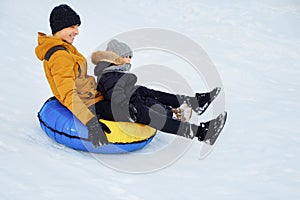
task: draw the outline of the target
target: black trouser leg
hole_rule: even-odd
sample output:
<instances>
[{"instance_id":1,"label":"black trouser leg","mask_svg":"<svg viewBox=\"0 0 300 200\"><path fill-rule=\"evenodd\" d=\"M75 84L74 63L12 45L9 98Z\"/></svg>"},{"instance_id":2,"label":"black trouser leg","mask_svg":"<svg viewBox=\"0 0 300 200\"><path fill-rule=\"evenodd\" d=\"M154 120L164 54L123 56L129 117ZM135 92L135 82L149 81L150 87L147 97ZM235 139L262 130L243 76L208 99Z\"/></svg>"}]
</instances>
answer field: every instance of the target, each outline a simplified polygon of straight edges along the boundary
<instances>
[{"instance_id":1,"label":"black trouser leg","mask_svg":"<svg viewBox=\"0 0 300 200\"><path fill-rule=\"evenodd\" d=\"M140 123L148 125L158 130L169 133L176 134L182 129L182 130L186 130L188 128L183 128L181 127L186 127L190 124L182 122L173 118L162 114L148 107L142 105L138 105L136 106L137 112L137 123Z\"/></svg>"},{"instance_id":2,"label":"black trouser leg","mask_svg":"<svg viewBox=\"0 0 300 200\"><path fill-rule=\"evenodd\" d=\"M129 122L129 115L128 108L122 108L119 106L113 106L110 101L103 100L103 101L98 102L95 104L89 107L89 108L93 113L97 115L97 117L103 119L112 121L116 121Z\"/></svg>"},{"instance_id":3,"label":"black trouser leg","mask_svg":"<svg viewBox=\"0 0 300 200\"><path fill-rule=\"evenodd\" d=\"M179 97L179 95L176 95L160 91L147 88L148 87L141 86L134 92L137 93L137 94L145 97L149 97L159 101L161 103L165 105L168 105L174 108L179 107L183 102Z\"/></svg>"},{"instance_id":4,"label":"black trouser leg","mask_svg":"<svg viewBox=\"0 0 300 200\"><path fill-rule=\"evenodd\" d=\"M172 118L162 114L148 107L141 105L136 107L138 112L137 113L137 123L148 125L158 130L169 133L176 134L179 132L186 131L189 124L185 122L181 122ZM129 118L130 118L129 111L128 113L128 108L122 108L111 105L110 101L101 101L90 107L90 110L96 114L99 118L107 120L116 121L130 122Z\"/></svg>"}]
</instances>

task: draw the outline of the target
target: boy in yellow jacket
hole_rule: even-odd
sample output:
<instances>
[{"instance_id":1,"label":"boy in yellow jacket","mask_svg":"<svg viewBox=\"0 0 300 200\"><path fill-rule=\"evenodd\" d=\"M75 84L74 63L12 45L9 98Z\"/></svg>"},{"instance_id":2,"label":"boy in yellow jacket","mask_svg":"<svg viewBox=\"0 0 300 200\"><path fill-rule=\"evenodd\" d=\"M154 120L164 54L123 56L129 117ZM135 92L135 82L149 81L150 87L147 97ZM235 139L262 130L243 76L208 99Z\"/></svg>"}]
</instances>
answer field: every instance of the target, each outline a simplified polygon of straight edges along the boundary
<instances>
[{"instance_id":1,"label":"boy in yellow jacket","mask_svg":"<svg viewBox=\"0 0 300 200\"><path fill-rule=\"evenodd\" d=\"M53 9L50 15L50 25L53 36L48 36L43 33L38 32L38 45L35 50L36 55L40 61L44 61L44 71L53 94L61 103L65 106L84 124L88 127L89 134L89 138L96 147L108 143L106 136L103 131L104 130L108 133L110 132L109 128L104 124L98 121L97 116L88 108L103 99L101 94L95 90L96 86L94 77L87 75L87 65L85 57L77 51L77 50L72 44L75 38L79 33L78 28L81 23L79 15L71 8L67 5L62 4ZM62 50L54 52L52 56L47 60L44 59L48 51L55 46L60 46L64 47L65 51Z\"/></svg>"}]
</instances>

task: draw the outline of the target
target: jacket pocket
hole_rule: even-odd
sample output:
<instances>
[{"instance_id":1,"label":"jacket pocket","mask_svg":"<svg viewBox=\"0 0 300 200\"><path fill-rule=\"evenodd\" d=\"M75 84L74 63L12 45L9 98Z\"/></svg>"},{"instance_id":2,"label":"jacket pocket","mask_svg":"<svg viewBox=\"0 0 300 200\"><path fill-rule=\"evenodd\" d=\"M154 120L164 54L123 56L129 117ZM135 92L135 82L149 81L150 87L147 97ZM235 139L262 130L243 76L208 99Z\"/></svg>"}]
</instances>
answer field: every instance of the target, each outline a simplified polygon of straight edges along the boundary
<instances>
[{"instance_id":1,"label":"jacket pocket","mask_svg":"<svg viewBox=\"0 0 300 200\"><path fill-rule=\"evenodd\" d=\"M98 93L96 89L96 82L93 76L87 76L83 78L77 78L75 81L76 91L80 98L83 99L92 99L96 97Z\"/></svg>"}]
</instances>

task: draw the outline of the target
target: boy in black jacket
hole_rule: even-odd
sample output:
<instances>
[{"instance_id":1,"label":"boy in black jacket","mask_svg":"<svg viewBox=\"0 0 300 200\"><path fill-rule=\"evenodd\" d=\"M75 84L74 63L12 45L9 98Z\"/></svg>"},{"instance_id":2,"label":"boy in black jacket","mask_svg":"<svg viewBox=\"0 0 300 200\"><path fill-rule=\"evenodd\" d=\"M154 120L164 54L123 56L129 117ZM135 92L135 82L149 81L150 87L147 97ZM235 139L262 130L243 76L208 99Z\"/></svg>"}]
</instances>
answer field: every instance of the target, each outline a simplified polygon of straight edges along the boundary
<instances>
[{"instance_id":1,"label":"boy in black jacket","mask_svg":"<svg viewBox=\"0 0 300 200\"><path fill-rule=\"evenodd\" d=\"M210 123L214 123L214 127L219 128L215 125L220 125L220 120L226 120L226 113L221 114L220 116L213 120L205 123L200 123L199 126L185 122L191 117L180 117L183 115L179 112L185 110L179 109L182 104L187 104L192 109L200 115L203 113L220 92L220 88L214 88L211 92L202 94L196 93L195 97L191 97L183 95L176 95L155 90L153 90L143 86L136 85L137 79L136 75L130 73L131 66L130 61L132 57L132 51L129 46L116 40L112 40L108 44L106 51L98 51L93 53L91 59L95 65L94 73L97 77L97 89L101 92L105 99L111 102L112 115L114 110L118 111L115 113L129 113L128 117L130 121L136 122L152 126L152 127L169 133L178 134L188 138L193 138L195 135L201 141L208 140L210 144L213 144L220 131L217 134L213 133L207 134ZM173 118L173 112L181 119L181 121ZM118 116L112 116L114 119Z\"/></svg>"}]
</instances>

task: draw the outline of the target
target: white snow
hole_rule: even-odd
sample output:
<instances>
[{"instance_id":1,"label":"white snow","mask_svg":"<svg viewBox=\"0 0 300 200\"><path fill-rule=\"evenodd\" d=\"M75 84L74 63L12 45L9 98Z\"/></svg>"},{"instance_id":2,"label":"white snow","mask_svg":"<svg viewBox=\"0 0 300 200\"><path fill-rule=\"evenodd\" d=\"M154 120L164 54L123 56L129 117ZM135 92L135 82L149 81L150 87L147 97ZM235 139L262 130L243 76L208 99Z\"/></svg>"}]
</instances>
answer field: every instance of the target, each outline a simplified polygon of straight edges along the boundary
<instances>
[{"instance_id":1,"label":"white snow","mask_svg":"<svg viewBox=\"0 0 300 200\"><path fill-rule=\"evenodd\" d=\"M1 1L0 20L1 55L0 116L1 125L0 144L0 199L7 200L46 199L90 199L139 200L162 199L252 199L300 199L300 132L298 128L300 90L300 3L296 1L267 0L253 1L223 1L219 0L207 1L198 0L152 1L125 0L109 1L66 1L81 17L80 35L76 39L74 45L87 57L101 43L120 33L141 28L151 27L172 30L191 38L203 48L215 64L223 82L228 113L228 122L213 152L204 159L199 159L200 145L196 140L172 162L159 169L146 173L128 173L112 169L89 154L76 151L57 144L46 136L40 128L36 115L45 100L52 95L44 75L42 64L35 56L34 49L37 44L37 31L51 33L48 21L50 11L61 1L41 1L36 0L20 1ZM142 159L154 151L158 152L175 139L167 134L159 133L153 142L141 151L128 155L98 155L121 166L129 159ZM197 80L187 74L196 87L194 92L204 90L203 84L197 85ZM180 65L175 64L175 68L181 69Z\"/></svg>"}]
</instances>

